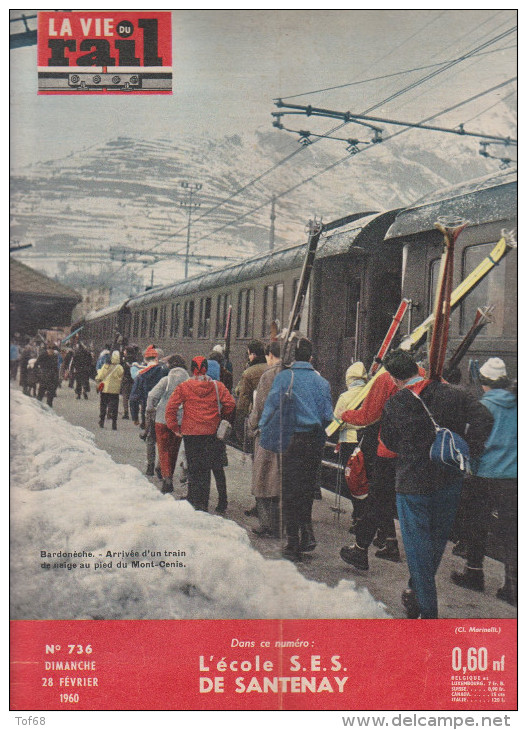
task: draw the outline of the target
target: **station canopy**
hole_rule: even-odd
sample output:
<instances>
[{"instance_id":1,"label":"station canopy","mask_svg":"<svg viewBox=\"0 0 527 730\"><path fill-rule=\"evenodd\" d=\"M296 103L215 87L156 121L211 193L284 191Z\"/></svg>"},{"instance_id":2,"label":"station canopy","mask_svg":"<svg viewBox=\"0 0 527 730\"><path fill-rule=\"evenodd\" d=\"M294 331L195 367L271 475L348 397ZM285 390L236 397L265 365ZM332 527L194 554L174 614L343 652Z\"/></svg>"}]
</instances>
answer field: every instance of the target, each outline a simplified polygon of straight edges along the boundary
<instances>
[{"instance_id":1,"label":"station canopy","mask_svg":"<svg viewBox=\"0 0 527 730\"><path fill-rule=\"evenodd\" d=\"M74 308L82 299L81 295L73 289L34 270L22 263L10 257L10 277L9 284L10 306L10 331L33 336L39 329L51 329L70 325L72 312Z\"/></svg>"}]
</instances>

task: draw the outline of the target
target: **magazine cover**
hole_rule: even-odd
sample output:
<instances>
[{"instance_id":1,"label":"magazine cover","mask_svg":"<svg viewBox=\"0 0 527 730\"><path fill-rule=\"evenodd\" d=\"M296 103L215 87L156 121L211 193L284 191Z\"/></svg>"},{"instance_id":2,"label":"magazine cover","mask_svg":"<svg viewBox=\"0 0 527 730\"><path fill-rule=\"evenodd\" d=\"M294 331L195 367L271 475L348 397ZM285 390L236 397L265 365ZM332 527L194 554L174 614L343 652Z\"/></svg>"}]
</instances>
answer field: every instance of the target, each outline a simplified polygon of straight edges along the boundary
<instances>
[{"instance_id":1,"label":"magazine cover","mask_svg":"<svg viewBox=\"0 0 527 730\"><path fill-rule=\"evenodd\" d=\"M517 709L517 81L517 13L515 9L154 10L127 9L10 10L10 712L21 725L72 720L101 721L106 711L177 712L184 723L205 709L253 722L263 710L267 721L310 720L313 709L339 724L432 725L442 719L455 727L513 725Z\"/></svg>"}]
</instances>

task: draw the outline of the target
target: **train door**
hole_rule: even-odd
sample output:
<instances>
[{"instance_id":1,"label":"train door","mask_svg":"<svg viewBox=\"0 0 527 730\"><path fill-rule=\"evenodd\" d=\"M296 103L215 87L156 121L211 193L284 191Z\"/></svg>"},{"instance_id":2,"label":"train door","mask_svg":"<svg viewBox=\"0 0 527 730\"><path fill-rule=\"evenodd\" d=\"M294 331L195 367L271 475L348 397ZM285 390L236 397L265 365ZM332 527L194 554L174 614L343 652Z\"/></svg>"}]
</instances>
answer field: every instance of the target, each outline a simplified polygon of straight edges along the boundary
<instances>
[{"instance_id":1,"label":"train door","mask_svg":"<svg viewBox=\"0 0 527 730\"><path fill-rule=\"evenodd\" d=\"M314 341L316 359L315 366L331 384L334 398L341 392L344 384L342 375L352 361L361 358L362 319L361 302L363 283L363 266L361 262L352 261L349 256L337 256L316 261L314 272L314 292L312 310L312 337Z\"/></svg>"}]
</instances>

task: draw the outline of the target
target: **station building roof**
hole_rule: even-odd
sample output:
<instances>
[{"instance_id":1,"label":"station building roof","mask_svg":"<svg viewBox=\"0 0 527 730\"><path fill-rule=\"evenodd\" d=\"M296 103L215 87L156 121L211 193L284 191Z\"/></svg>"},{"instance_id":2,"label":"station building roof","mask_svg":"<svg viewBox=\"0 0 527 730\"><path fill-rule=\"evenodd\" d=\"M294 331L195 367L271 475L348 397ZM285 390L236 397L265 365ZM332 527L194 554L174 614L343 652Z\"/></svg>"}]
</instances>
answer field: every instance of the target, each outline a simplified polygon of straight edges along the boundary
<instances>
[{"instance_id":1,"label":"station building roof","mask_svg":"<svg viewBox=\"0 0 527 730\"><path fill-rule=\"evenodd\" d=\"M39 329L48 329L70 325L73 308L82 300L81 295L73 289L48 277L41 273L10 257L10 277L9 281L11 330L30 334L35 332Z\"/></svg>"}]
</instances>

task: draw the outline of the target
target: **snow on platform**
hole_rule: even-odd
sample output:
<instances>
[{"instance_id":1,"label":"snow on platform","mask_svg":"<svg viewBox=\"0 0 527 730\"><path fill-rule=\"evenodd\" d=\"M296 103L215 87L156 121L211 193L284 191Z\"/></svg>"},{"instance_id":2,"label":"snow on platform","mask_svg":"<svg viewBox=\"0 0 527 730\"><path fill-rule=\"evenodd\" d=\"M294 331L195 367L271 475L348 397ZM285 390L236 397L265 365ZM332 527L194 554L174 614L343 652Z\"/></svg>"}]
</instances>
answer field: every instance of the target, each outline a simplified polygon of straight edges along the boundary
<instances>
[{"instance_id":1,"label":"snow on platform","mask_svg":"<svg viewBox=\"0 0 527 730\"><path fill-rule=\"evenodd\" d=\"M187 502L163 494L134 466L116 463L107 452L97 447L93 433L62 418L53 410L11 388L11 618L30 620L52 619L343 618L390 618L383 605L352 581L343 579L333 586L307 579L287 560L268 560L252 547L247 532L235 522L220 516L195 511ZM73 392L63 387L55 402L56 406L68 396L73 406ZM74 404L95 411L93 401ZM101 432L117 438L120 432Z\"/></svg>"}]
</instances>

